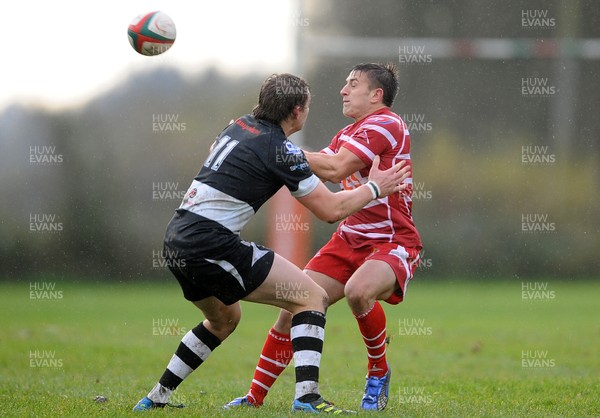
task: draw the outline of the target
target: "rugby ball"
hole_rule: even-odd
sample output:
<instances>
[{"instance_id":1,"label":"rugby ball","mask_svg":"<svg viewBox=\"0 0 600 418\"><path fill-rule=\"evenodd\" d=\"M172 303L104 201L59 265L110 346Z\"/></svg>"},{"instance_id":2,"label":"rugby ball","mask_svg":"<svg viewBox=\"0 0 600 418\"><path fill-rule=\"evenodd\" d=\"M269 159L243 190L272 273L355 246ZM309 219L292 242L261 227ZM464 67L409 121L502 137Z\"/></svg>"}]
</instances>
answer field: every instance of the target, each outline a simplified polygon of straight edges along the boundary
<instances>
[{"instance_id":1,"label":"rugby ball","mask_svg":"<svg viewBox=\"0 0 600 418\"><path fill-rule=\"evenodd\" d=\"M134 50L140 54L148 56L152 56L159 55L167 51L173 44L176 38L176 30L174 22L169 16L162 12L155 11L137 16L130 24L128 28L128 35L129 41Z\"/></svg>"}]
</instances>

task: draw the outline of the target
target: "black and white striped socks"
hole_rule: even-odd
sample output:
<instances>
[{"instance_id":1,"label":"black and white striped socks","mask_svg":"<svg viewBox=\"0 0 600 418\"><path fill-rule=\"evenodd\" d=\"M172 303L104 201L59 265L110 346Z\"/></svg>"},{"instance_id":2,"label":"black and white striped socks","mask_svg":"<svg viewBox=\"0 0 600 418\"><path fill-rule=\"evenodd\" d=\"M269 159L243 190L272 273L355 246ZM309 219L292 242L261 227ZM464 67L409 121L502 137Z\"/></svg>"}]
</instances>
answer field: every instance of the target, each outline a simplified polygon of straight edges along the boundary
<instances>
[{"instance_id":1,"label":"black and white striped socks","mask_svg":"<svg viewBox=\"0 0 600 418\"><path fill-rule=\"evenodd\" d=\"M181 382L206 360L213 350L219 346L221 341L201 324L186 333L167 366L165 371L157 384L148 395L149 399L156 403L166 403L172 391L176 389Z\"/></svg>"},{"instance_id":2,"label":"black and white striped socks","mask_svg":"<svg viewBox=\"0 0 600 418\"><path fill-rule=\"evenodd\" d=\"M325 315L317 311L303 311L293 316L290 335L293 350L296 379L295 399L299 399L304 402L309 402L319 398L319 371L324 338ZM186 334L169 362L165 371L157 384L150 392L147 397L157 404L163 404L167 403L172 392L178 387L181 382L203 363L214 350L220 345L221 341L204 327L202 323Z\"/></svg>"},{"instance_id":3,"label":"black and white striped socks","mask_svg":"<svg viewBox=\"0 0 600 418\"><path fill-rule=\"evenodd\" d=\"M294 360L296 379L296 389L295 398L305 402L309 402L315 400L319 397L319 389L318 385L320 364L324 338L325 316L323 313L316 311L303 311L293 316L290 336L294 353Z\"/></svg>"}]
</instances>

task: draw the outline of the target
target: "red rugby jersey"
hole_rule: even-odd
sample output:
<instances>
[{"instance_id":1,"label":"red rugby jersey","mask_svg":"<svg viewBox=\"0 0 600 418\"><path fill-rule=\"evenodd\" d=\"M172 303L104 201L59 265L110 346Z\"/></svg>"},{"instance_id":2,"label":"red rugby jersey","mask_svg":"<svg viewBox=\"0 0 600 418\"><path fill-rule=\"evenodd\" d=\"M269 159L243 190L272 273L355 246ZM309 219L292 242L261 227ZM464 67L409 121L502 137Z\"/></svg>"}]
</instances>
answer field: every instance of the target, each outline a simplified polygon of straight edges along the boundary
<instances>
[{"instance_id":1,"label":"red rugby jersey","mask_svg":"<svg viewBox=\"0 0 600 418\"><path fill-rule=\"evenodd\" d=\"M375 155L380 155L380 169L387 169L401 160L406 160L411 166L410 153L410 135L406 125L402 119L388 108L383 108L344 128L333 138L331 144L321 151L330 154L334 154L344 147L360 158L368 166L349 176L340 183L342 189L353 189L367 182L370 169ZM341 222L338 227L338 233L352 246L356 248L370 244L370 241L398 243L404 247L421 247L421 240L412 218L412 176L404 181L409 184L408 188L400 194L396 193L387 197L371 201L362 209Z\"/></svg>"}]
</instances>

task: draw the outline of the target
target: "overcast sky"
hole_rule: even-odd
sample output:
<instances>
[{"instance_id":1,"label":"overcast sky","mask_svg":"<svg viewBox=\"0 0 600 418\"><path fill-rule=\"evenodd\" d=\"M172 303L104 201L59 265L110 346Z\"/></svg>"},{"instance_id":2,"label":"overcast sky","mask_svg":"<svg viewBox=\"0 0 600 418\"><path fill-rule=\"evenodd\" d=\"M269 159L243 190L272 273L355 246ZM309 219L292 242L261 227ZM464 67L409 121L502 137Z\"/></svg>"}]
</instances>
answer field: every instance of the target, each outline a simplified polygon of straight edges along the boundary
<instances>
[{"instance_id":1,"label":"overcast sky","mask_svg":"<svg viewBox=\"0 0 600 418\"><path fill-rule=\"evenodd\" d=\"M254 71L262 68L266 71L292 71L294 53L291 49L292 39L295 2L278 0L255 0L251 2L240 0L106 0L94 3L71 0L36 1L12 0L3 3L2 12L3 53L0 68L0 111L9 103L16 102L54 107L73 106L110 87L133 72L160 66L176 67L187 73L199 72L208 66L215 65L230 73ZM170 50L158 57L147 57L137 54L128 43L127 28L131 20L139 14L160 9L174 20L177 31L177 40Z\"/></svg>"}]
</instances>

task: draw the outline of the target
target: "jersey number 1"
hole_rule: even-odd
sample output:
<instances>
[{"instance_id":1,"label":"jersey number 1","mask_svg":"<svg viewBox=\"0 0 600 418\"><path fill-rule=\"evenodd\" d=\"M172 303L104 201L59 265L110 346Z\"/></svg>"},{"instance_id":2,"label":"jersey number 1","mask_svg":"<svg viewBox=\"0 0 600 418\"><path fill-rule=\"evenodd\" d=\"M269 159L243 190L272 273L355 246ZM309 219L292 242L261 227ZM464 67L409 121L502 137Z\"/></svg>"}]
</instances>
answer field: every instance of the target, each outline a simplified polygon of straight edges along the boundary
<instances>
[{"instance_id":1,"label":"jersey number 1","mask_svg":"<svg viewBox=\"0 0 600 418\"><path fill-rule=\"evenodd\" d=\"M240 141L235 140L231 140L230 136L226 135L219 140L218 143L211 152L204 164L205 167L210 167L211 170L217 171L221 165L223 161L227 156Z\"/></svg>"}]
</instances>

